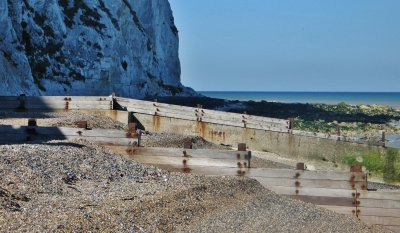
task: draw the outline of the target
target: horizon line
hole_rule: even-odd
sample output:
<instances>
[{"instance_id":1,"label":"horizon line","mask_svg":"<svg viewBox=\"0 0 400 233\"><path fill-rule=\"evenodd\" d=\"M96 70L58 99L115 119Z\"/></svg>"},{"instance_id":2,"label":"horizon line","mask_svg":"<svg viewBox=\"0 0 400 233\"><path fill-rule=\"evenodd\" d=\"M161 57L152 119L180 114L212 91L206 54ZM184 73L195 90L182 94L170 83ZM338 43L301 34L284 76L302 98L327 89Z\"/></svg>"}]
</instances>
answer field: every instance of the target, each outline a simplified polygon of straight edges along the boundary
<instances>
[{"instance_id":1,"label":"horizon line","mask_svg":"<svg viewBox=\"0 0 400 233\"><path fill-rule=\"evenodd\" d=\"M240 90L194 90L197 92L283 92L302 93L400 93L400 91L267 91L256 91L252 90L246 91Z\"/></svg>"}]
</instances>

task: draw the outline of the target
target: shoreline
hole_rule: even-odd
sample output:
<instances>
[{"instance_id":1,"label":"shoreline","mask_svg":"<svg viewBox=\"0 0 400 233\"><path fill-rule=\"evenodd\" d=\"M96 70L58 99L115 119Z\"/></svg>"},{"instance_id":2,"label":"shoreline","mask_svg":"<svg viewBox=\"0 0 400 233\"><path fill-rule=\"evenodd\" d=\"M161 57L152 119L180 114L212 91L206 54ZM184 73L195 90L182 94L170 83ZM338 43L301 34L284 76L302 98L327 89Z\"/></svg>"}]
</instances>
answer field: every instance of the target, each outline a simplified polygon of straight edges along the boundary
<instances>
[{"instance_id":1,"label":"shoreline","mask_svg":"<svg viewBox=\"0 0 400 233\"><path fill-rule=\"evenodd\" d=\"M323 104L336 105L343 102L354 106L357 105L378 105L400 109L400 92L326 92L314 91L316 92L308 91L199 91L198 93L206 97L226 99L232 101L238 100L239 101L254 101L259 102L263 101L272 102L294 104Z\"/></svg>"}]
</instances>

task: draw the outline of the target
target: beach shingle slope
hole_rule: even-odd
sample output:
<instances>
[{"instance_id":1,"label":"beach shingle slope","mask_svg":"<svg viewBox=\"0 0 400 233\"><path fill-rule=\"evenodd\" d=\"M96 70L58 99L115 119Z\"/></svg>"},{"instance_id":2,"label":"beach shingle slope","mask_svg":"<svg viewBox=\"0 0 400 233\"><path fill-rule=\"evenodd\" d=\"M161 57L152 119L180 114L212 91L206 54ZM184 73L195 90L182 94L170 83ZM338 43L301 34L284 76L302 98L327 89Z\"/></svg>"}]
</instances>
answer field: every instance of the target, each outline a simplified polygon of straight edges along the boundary
<instances>
[{"instance_id":1,"label":"beach shingle slope","mask_svg":"<svg viewBox=\"0 0 400 233\"><path fill-rule=\"evenodd\" d=\"M208 177L162 171L150 166L145 166L109 151L108 149L82 141L52 141L50 142L0 146L0 232L71 232L169 232L184 231L207 232L360 232L383 232L381 228L370 228L355 219L328 211L309 204L279 196L261 186L257 181L243 177Z\"/></svg>"}]
</instances>

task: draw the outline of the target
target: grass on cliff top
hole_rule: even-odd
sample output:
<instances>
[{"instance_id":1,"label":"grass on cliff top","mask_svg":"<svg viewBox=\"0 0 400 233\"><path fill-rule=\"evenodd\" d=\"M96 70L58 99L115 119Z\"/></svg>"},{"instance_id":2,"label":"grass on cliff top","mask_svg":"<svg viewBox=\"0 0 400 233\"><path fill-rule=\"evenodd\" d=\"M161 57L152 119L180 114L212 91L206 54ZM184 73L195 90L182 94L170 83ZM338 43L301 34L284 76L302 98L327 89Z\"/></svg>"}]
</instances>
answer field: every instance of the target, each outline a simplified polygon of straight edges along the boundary
<instances>
[{"instance_id":1,"label":"grass on cliff top","mask_svg":"<svg viewBox=\"0 0 400 233\"><path fill-rule=\"evenodd\" d=\"M385 155L381 155L378 153L354 153L345 155L342 159L342 162L350 166L355 165L359 165L364 166L366 170L368 170L369 174L375 177L381 177L388 181L400 181L400 149L388 148Z\"/></svg>"}]
</instances>

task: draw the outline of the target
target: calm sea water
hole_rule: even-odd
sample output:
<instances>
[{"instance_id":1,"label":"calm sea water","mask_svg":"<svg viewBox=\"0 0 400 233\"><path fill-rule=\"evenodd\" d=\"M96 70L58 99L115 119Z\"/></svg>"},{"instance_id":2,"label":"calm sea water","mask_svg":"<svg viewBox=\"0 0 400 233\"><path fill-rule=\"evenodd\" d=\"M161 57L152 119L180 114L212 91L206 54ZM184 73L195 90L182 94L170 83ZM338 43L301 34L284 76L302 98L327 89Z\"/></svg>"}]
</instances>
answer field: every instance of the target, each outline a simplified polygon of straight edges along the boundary
<instances>
[{"instance_id":1,"label":"calm sea water","mask_svg":"<svg viewBox=\"0 0 400 233\"><path fill-rule=\"evenodd\" d=\"M394 108L400 108L400 92L247 92L225 91L199 91L202 94L209 97L233 100L237 100L248 101L248 100L259 101L263 100L268 101L290 103L319 103L336 104L342 102L354 105L359 104L370 104L368 105L376 104L390 106Z\"/></svg>"}]
</instances>

